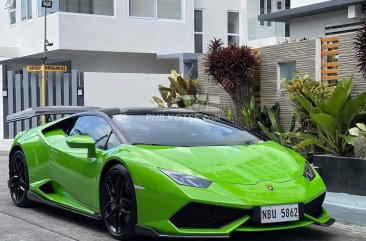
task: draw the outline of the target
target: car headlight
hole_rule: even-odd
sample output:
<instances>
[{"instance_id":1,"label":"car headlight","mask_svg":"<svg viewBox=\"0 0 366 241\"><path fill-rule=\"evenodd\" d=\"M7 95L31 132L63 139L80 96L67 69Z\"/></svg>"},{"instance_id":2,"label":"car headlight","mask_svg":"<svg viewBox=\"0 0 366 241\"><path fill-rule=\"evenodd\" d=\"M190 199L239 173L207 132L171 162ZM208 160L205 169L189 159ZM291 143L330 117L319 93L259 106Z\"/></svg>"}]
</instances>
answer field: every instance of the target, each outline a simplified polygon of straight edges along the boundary
<instances>
[{"instance_id":1,"label":"car headlight","mask_svg":"<svg viewBox=\"0 0 366 241\"><path fill-rule=\"evenodd\" d=\"M312 168L308 162L306 162L305 165L304 174L302 175L310 181L312 181L315 177L316 175Z\"/></svg>"},{"instance_id":2,"label":"car headlight","mask_svg":"<svg viewBox=\"0 0 366 241\"><path fill-rule=\"evenodd\" d=\"M208 180L193 176L188 175L183 173L181 173L159 168L159 170L163 172L166 175L177 183L181 185L193 187L202 188L208 188L211 184L212 182Z\"/></svg>"}]
</instances>

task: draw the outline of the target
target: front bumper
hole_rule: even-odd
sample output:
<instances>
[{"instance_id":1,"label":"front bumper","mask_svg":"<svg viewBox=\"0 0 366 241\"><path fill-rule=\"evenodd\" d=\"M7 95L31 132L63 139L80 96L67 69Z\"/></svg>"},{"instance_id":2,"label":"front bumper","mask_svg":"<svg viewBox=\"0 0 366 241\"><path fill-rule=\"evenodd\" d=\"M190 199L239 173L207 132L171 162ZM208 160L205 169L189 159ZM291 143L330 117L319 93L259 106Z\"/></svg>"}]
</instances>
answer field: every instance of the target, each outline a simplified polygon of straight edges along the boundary
<instances>
[{"instance_id":1,"label":"front bumper","mask_svg":"<svg viewBox=\"0 0 366 241\"><path fill-rule=\"evenodd\" d=\"M137 233L142 234L156 236L183 237L228 237L233 232L269 231L304 227L312 224L325 225L330 224L332 220L326 211L322 207L326 187L321 179L318 175L312 182L303 177L281 183L276 183L260 182L254 185L248 185L224 183L212 183L210 187L206 189L195 188L178 185L173 181L160 173L152 170L147 171L148 167L139 166L135 172L148 173L148 175L141 175L133 177L134 183L140 187L136 191L136 195L138 210L138 224ZM192 226L180 225L172 218L180 211L192 203L195 203L214 207L239 210L239 216L230 211L221 216L229 216L230 218L221 222L211 222L203 219L202 225ZM285 205L285 204L296 204L303 205L303 214L298 221L273 224L264 224L256 223L253 217L253 209L263 206ZM204 213L191 217L187 223L194 223L196 219L201 219ZM207 213L212 213L212 211L203 208L197 209ZM273 186L273 190L268 190L267 185L270 184ZM212 226L204 226L205 223L215 224Z\"/></svg>"},{"instance_id":2,"label":"front bumper","mask_svg":"<svg viewBox=\"0 0 366 241\"><path fill-rule=\"evenodd\" d=\"M317 218L312 217L304 213L304 217L298 221L270 224L263 224L255 223L251 222L251 218L249 214L223 227L216 229L184 229L177 229L177 231L173 233L166 233L157 231L152 228L143 226L138 224L136 228L136 233L140 235L156 237L183 238L229 238L233 232L260 232L282 230L305 227L314 224L326 227L330 226L336 221L330 217L326 211L327 210L322 209L322 214Z\"/></svg>"}]
</instances>

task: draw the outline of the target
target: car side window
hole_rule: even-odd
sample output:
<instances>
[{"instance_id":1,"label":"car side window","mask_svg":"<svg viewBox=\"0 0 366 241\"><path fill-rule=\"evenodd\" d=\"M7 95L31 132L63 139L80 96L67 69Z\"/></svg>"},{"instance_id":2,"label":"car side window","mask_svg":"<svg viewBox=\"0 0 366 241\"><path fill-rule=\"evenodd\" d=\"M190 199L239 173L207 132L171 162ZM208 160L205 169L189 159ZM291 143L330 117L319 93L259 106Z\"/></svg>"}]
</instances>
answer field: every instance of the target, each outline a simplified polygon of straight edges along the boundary
<instances>
[{"instance_id":1,"label":"car side window","mask_svg":"<svg viewBox=\"0 0 366 241\"><path fill-rule=\"evenodd\" d=\"M121 143L118 137L117 138L117 134L116 134L113 132L112 132L110 137L107 143L106 149L108 150L113 148L121 144Z\"/></svg>"},{"instance_id":2,"label":"car side window","mask_svg":"<svg viewBox=\"0 0 366 241\"><path fill-rule=\"evenodd\" d=\"M108 122L102 118L95 116L81 116L77 121L75 125L71 131L70 132L70 136L74 136L87 135L94 139L96 143L96 148L104 150L109 136L112 130L112 129Z\"/></svg>"}]
</instances>

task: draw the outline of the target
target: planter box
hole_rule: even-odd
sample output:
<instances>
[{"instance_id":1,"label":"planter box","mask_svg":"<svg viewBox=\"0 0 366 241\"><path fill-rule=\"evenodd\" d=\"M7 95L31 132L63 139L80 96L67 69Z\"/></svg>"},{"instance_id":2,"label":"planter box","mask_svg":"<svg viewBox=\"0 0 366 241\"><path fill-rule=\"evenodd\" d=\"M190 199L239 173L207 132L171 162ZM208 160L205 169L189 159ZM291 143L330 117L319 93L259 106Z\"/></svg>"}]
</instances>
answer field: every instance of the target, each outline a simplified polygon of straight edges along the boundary
<instances>
[{"instance_id":1,"label":"planter box","mask_svg":"<svg viewBox=\"0 0 366 241\"><path fill-rule=\"evenodd\" d=\"M333 192L339 192L351 194L360 195L366 196L366 160L354 158L337 157L333 156L323 155L313 156L313 165L320 168L320 174L324 181L327 187L327 190Z\"/></svg>"}]
</instances>

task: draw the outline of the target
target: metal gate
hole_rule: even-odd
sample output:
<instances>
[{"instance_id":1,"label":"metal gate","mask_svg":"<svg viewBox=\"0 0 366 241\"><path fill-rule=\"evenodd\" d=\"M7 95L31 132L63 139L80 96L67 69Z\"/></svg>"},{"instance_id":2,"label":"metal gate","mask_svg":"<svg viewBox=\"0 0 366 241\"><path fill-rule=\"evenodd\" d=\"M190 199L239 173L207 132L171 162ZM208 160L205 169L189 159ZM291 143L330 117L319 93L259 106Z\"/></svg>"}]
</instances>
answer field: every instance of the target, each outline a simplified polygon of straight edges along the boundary
<instances>
[{"instance_id":1,"label":"metal gate","mask_svg":"<svg viewBox=\"0 0 366 241\"><path fill-rule=\"evenodd\" d=\"M25 68L23 70L17 71L6 71L3 86L4 120L6 120L6 116L32 107L39 107L41 103L41 78L39 74L35 73L28 73ZM83 91L83 74L73 69L70 73L48 73L48 76L46 86L46 106L83 106L84 104ZM14 138L17 133L21 131L30 129L39 125L41 120L38 116L29 120L19 121L15 123L4 123L4 138ZM60 119L60 116L55 117Z\"/></svg>"}]
</instances>

